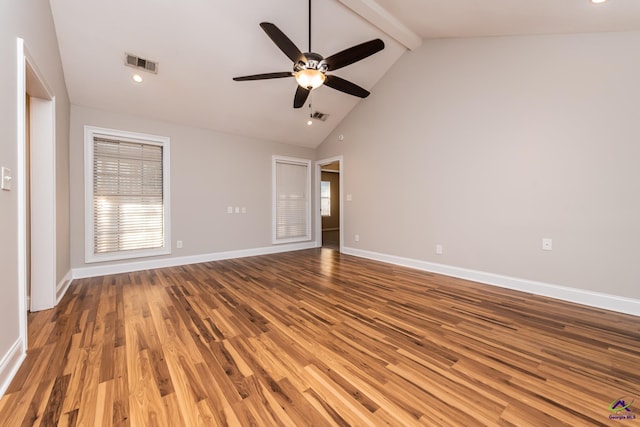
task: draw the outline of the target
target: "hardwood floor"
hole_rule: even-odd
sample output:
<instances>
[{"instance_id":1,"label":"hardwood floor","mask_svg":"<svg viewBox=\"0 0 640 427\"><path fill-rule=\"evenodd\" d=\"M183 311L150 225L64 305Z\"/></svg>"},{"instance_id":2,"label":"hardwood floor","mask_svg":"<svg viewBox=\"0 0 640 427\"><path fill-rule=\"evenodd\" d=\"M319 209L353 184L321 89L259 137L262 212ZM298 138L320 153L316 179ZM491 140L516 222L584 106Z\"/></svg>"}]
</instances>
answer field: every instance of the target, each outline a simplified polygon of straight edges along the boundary
<instances>
[{"instance_id":1,"label":"hardwood floor","mask_svg":"<svg viewBox=\"0 0 640 427\"><path fill-rule=\"evenodd\" d=\"M629 316L347 256L328 249L311 250L132 273L74 281L58 308L29 316L29 352L26 360L0 403L0 423L4 426L124 426L307 426L388 425L469 426L481 425L522 426L636 425L639 421L610 421L610 406L615 400L640 401L640 318ZM640 404L634 407L620 414L640 414Z\"/></svg>"}]
</instances>

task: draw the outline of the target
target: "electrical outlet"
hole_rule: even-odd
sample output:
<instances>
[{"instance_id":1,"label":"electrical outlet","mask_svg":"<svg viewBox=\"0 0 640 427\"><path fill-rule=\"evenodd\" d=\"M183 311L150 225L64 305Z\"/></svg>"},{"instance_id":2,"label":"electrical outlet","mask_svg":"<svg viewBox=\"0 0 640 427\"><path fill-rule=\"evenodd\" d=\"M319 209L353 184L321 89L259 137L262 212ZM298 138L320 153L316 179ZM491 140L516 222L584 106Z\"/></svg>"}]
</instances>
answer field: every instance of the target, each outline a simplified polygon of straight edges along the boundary
<instances>
[{"instance_id":1,"label":"electrical outlet","mask_svg":"<svg viewBox=\"0 0 640 427\"><path fill-rule=\"evenodd\" d=\"M232 206L228 206L227 209L227 213L229 214L233 214L233 208Z\"/></svg>"},{"instance_id":2,"label":"electrical outlet","mask_svg":"<svg viewBox=\"0 0 640 427\"><path fill-rule=\"evenodd\" d=\"M551 238L543 238L542 241L542 249L547 251L551 251L553 248L553 242Z\"/></svg>"},{"instance_id":3,"label":"electrical outlet","mask_svg":"<svg viewBox=\"0 0 640 427\"><path fill-rule=\"evenodd\" d=\"M354 237L355 242L359 242L360 238L360 237L357 233Z\"/></svg>"},{"instance_id":4,"label":"electrical outlet","mask_svg":"<svg viewBox=\"0 0 640 427\"><path fill-rule=\"evenodd\" d=\"M177 240L176 243L176 248L179 249L183 248L183 241L181 240Z\"/></svg>"},{"instance_id":5,"label":"electrical outlet","mask_svg":"<svg viewBox=\"0 0 640 427\"><path fill-rule=\"evenodd\" d=\"M435 249L436 254L438 255L442 255L443 253L443 246L440 244L436 244Z\"/></svg>"}]
</instances>

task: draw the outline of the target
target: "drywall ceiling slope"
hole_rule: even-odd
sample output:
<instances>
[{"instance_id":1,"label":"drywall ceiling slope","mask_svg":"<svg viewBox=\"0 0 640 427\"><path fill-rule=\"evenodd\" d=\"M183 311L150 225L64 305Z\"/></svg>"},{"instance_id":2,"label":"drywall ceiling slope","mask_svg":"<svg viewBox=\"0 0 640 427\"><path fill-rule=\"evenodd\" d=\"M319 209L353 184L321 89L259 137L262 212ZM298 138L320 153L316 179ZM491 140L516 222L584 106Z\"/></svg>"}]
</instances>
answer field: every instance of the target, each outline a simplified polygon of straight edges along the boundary
<instances>
[{"instance_id":1,"label":"drywall ceiling slope","mask_svg":"<svg viewBox=\"0 0 640 427\"><path fill-rule=\"evenodd\" d=\"M411 30L424 39L518 35L579 33L629 31L640 30L640 0L613 0L600 4L595 4L588 0L401 0L377 0L377 4L401 21ZM365 3L371 0L360 0Z\"/></svg>"}]
</instances>

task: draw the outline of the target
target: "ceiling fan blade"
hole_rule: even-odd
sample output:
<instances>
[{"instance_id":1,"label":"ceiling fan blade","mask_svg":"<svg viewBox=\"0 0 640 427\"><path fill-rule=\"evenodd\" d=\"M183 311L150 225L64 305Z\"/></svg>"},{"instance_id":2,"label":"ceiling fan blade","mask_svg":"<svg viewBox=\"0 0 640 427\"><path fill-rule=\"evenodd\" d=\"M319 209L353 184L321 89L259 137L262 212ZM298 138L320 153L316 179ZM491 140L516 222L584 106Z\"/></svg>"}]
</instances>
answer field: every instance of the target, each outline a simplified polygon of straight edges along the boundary
<instances>
[{"instance_id":1,"label":"ceiling fan blade","mask_svg":"<svg viewBox=\"0 0 640 427\"><path fill-rule=\"evenodd\" d=\"M336 70L361 60L376 53L384 48L384 42L380 39L374 39L341 51L324 59L324 61L328 66L328 70L331 71Z\"/></svg>"},{"instance_id":2,"label":"ceiling fan blade","mask_svg":"<svg viewBox=\"0 0 640 427\"><path fill-rule=\"evenodd\" d=\"M299 61L306 62L306 58L293 42L274 24L266 22L261 22L260 26L278 47L289 59L295 63Z\"/></svg>"},{"instance_id":3,"label":"ceiling fan blade","mask_svg":"<svg viewBox=\"0 0 640 427\"><path fill-rule=\"evenodd\" d=\"M290 77L294 76L292 72L276 72L274 73L268 73L235 77L232 79L235 81L247 81L256 80L273 79Z\"/></svg>"},{"instance_id":4,"label":"ceiling fan blade","mask_svg":"<svg viewBox=\"0 0 640 427\"><path fill-rule=\"evenodd\" d=\"M302 87L298 85L296 91L294 99L294 108L301 108L305 103L310 93L310 90Z\"/></svg>"},{"instance_id":5,"label":"ceiling fan blade","mask_svg":"<svg viewBox=\"0 0 640 427\"><path fill-rule=\"evenodd\" d=\"M370 92L355 84L351 82L334 75L327 75L324 84L332 88L345 93L362 98L366 98L370 93Z\"/></svg>"}]
</instances>

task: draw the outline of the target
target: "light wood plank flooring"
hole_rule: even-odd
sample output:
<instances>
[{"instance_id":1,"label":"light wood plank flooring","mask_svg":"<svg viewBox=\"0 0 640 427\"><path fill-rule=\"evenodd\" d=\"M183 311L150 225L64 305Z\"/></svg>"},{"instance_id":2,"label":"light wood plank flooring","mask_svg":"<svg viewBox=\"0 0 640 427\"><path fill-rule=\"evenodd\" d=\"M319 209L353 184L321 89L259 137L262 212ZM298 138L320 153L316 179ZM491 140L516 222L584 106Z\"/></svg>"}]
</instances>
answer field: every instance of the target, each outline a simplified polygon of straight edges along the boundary
<instances>
[{"instance_id":1,"label":"light wood plank flooring","mask_svg":"<svg viewBox=\"0 0 640 427\"><path fill-rule=\"evenodd\" d=\"M343 255L326 248L78 280L74 282L57 308L29 315L29 355L0 403L1 426L218 426L414 426L529 426L640 425L639 405L631 408L639 417L636 421L611 421L609 406L617 398L640 401L640 318L628 316Z\"/></svg>"}]
</instances>

